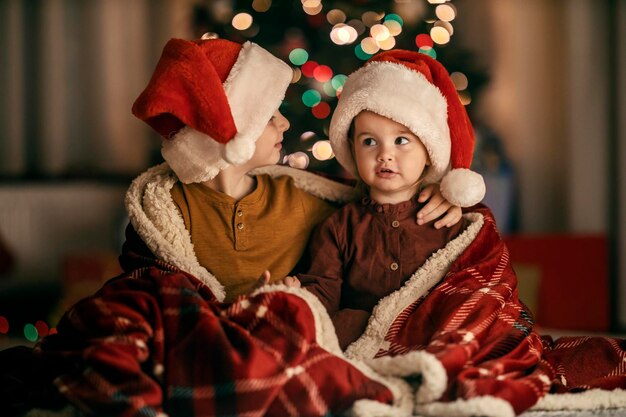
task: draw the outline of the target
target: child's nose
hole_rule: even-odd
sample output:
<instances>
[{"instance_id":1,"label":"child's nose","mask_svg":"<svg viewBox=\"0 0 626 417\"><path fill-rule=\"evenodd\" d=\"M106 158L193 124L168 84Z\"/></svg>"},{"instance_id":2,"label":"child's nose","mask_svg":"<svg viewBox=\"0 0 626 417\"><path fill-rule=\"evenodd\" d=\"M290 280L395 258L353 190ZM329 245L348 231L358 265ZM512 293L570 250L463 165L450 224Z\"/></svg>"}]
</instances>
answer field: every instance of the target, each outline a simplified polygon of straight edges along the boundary
<instances>
[{"instance_id":1,"label":"child's nose","mask_svg":"<svg viewBox=\"0 0 626 417\"><path fill-rule=\"evenodd\" d=\"M282 131L286 131L290 128L290 124L288 120L279 112L278 115L278 125L280 130Z\"/></svg>"}]
</instances>

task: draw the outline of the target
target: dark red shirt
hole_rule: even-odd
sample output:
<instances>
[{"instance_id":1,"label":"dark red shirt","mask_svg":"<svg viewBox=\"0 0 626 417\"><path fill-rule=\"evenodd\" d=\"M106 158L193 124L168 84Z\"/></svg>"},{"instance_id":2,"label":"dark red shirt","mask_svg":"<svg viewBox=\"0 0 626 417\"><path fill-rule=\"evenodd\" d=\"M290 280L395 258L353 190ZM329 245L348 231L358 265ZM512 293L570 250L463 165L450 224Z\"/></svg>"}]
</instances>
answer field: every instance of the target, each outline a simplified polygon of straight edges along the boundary
<instances>
[{"instance_id":1,"label":"dark red shirt","mask_svg":"<svg viewBox=\"0 0 626 417\"><path fill-rule=\"evenodd\" d=\"M298 275L303 287L316 295L328 310L334 323L342 348L346 347L361 334L373 309L380 299L399 289L431 255L457 236L466 225L463 220L449 228L435 229L433 221L423 225L416 224L416 214L423 206L416 198L399 204L379 204L365 197L362 201L348 204L332 215L315 229L308 247L308 259L310 263L307 272Z\"/></svg>"}]
</instances>

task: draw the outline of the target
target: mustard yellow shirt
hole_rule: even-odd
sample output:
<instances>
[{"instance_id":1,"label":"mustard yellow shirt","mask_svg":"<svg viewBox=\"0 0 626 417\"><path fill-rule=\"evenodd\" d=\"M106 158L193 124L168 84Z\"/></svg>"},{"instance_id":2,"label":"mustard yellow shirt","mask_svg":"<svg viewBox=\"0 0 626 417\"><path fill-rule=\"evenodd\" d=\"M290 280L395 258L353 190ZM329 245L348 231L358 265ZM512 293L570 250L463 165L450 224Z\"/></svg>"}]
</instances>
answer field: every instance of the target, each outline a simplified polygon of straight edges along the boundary
<instances>
[{"instance_id":1,"label":"mustard yellow shirt","mask_svg":"<svg viewBox=\"0 0 626 417\"><path fill-rule=\"evenodd\" d=\"M281 279L291 272L303 253L312 229L334 211L334 207L322 200L296 188L291 177L285 176L277 178L258 174L254 191L239 201L201 184L188 184L176 183L170 193L181 214L192 241L199 263L216 276L226 290L226 301L231 301L237 296L248 292L264 270L269 269L273 281Z\"/></svg>"}]
</instances>

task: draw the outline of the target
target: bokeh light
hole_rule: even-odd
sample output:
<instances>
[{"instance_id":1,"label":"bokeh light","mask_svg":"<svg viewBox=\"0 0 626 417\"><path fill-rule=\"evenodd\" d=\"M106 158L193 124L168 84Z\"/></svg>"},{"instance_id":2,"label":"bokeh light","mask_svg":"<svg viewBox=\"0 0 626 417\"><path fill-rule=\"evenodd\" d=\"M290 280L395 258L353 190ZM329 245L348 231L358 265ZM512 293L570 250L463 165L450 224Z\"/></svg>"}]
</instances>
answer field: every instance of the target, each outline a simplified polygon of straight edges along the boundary
<instances>
[{"instance_id":1,"label":"bokeh light","mask_svg":"<svg viewBox=\"0 0 626 417\"><path fill-rule=\"evenodd\" d=\"M330 105L327 103L322 101L316 106L312 108L312 114L318 119L323 119L327 118L330 114L331 110Z\"/></svg>"},{"instance_id":2,"label":"bokeh light","mask_svg":"<svg viewBox=\"0 0 626 417\"><path fill-rule=\"evenodd\" d=\"M344 23L346 20L346 15L342 10L338 9L334 9L329 11L326 15L327 20L331 25L335 25L339 23Z\"/></svg>"},{"instance_id":3,"label":"bokeh light","mask_svg":"<svg viewBox=\"0 0 626 417\"><path fill-rule=\"evenodd\" d=\"M336 90L333 86L331 82L325 82L322 87L325 93L330 97L336 97Z\"/></svg>"},{"instance_id":4,"label":"bokeh light","mask_svg":"<svg viewBox=\"0 0 626 417\"><path fill-rule=\"evenodd\" d=\"M44 337L48 335L49 329L48 324L41 320L39 320L35 323L35 327L39 336L40 337Z\"/></svg>"},{"instance_id":5,"label":"bokeh light","mask_svg":"<svg viewBox=\"0 0 626 417\"><path fill-rule=\"evenodd\" d=\"M448 0L429 0L427 1L431 4L442 4L446 2Z\"/></svg>"},{"instance_id":6,"label":"bokeh light","mask_svg":"<svg viewBox=\"0 0 626 417\"><path fill-rule=\"evenodd\" d=\"M307 62L303 64L301 68L302 72L302 74L306 76L307 77L311 78L313 77L315 68L317 68L318 64L317 62L313 61L307 61Z\"/></svg>"},{"instance_id":7,"label":"bokeh light","mask_svg":"<svg viewBox=\"0 0 626 417\"><path fill-rule=\"evenodd\" d=\"M24 326L24 334L25 338L29 341L34 342L36 341L38 337L38 333L36 327L32 324L29 323Z\"/></svg>"},{"instance_id":8,"label":"bokeh light","mask_svg":"<svg viewBox=\"0 0 626 417\"><path fill-rule=\"evenodd\" d=\"M402 28L401 24L394 20L389 20L384 22L384 26L387 27L391 36L397 36L402 32Z\"/></svg>"},{"instance_id":9,"label":"bokeh light","mask_svg":"<svg viewBox=\"0 0 626 417\"><path fill-rule=\"evenodd\" d=\"M431 28L430 33L431 39L432 37L433 42L442 45L447 44L450 40L450 34L444 27L438 26L436 26Z\"/></svg>"},{"instance_id":10,"label":"bokeh light","mask_svg":"<svg viewBox=\"0 0 626 417\"><path fill-rule=\"evenodd\" d=\"M364 51L362 47L361 43L360 43L355 46L355 47L354 51L357 58L364 61L369 59L374 54L370 54Z\"/></svg>"},{"instance_id":11,"label":"bokeh light","mask_svg":"<svg viewBox=\"0 0 626 417\"><path fill-rule=\"evenodd\" d=\"M352 27L356 30L358 36L362 35L365 31L366 28L362 21L358 19L351 19L347 24Z\"/></svg>"},{"instance_id":12,"label":"bokeh light","mask_svg":"<svg viewBox=\"0 0 626 417\"><path fill-rule=\"evenodd\" d=\"M308 52L304 49L300 48L294 48L289 54L289 59L294 65L298 65L298 66L302 65L308 60L309 56Z\"/></svg>"},{"instance_id":13,"label":"bokeh light","mask_svg":"<svg viewBox=\"0 0 626 417\"><path fill-rule=\"evenodd\" d=\"M415 42L417 47L420 48L427 47L431 47L431 49L434 45L434 43L430 35L426 34L420 34L416 36Z\"/></svg>"},{"instance_id":14,"label":"bokeh light","mask_svg":"<svg viewBox=\"0 0 626 417\"><path fill-rule=\"evenodd\" d=\"M378 44L374 39L370 37L367 37L362 40L360 44L362 52L366 54L372 55L378 52L380 48Z\"/></svg>"},{"instance_id":15,"label":"bokeh light","mask_svg":"<svg viewBox=\"0 0 626 417\"><path fill-rule=\"evenodd\" d=\"M307 132L303 132L300 136L300 140L304 141L309 140L315 137L316 135L314 132L310 131L305 131Z\"/></svg>"},{"instance_id":16,"label":"bokeh light","mask_svg":"<svg viewBox=\"0 0 626 417\"><path fill-rule=\"evenodd\" d=\"M462 104L466 106L470 104L472 101L471 95L470 95L468 91L464 90L466 91L460 91L459 93L459 97Z\"/></svg>"},{"instance_id":17,"label":"bokeh light","mask_svg":"<svg viewBox=\"0 0 626 417\"><path fill-rule=\"evenodd\" d=\"M255 11L260 12L265 12L269 10L272 4L272 0L254 0L252 3L252 7Z\"/></svg>"},{"instance_id":18,"label":"bokeh light","mask_svg":"<svg viewBox=\"0 0 626 417\"><path fill-rule=\"evenodd\" d=\"M7 319L3 316L0 316L0 334L4 334L8 333L9 329L9 323Z\"/></svg>"},{"instance_id":19,"label":"bokeh light","mask_svg":"<svg viewBox=\"0 0 626 417\"><path fill-rule=\"evenodd\" d=\"M404 21L403 21L402 17L397 14L393 13L386 15L384 19L384 22L395 21L401 25L402 26L404 25Z\"/></svg>"},{"instance_id":20,"label":"bokeh light","mask_svg":"<svg viewBox=\"0 0 626 417\"><path fill-rule=\"evenodd\" d=\"M436 27L442 27L446 29L450 35L451 37L454 33L454 29L451 23L439 20L435 22L433 26Z\"/></svg>"},{"instance_id":21,"label":"bokeh light","mask_svg":"<svg viewBox=\"0 0 626 417\"><path fill-rule=\"evenodd\" d=\"M438 18L443 21L449 22L455 19L457 13L455 7L449 3L445 3L447 4L442 4L436 7L435 13Z\"/></svg>"},{"instance_id":22,"label":"bokeh light","mask_svg":"<svg viewBox=\"0 0 626 417\"><path fill-rule=\"evenodd\" d=\"M301 169L306 169L309 164L309 158L307 154L303 152L299 151L287 156L287 161L288 165L294 168Z\"/></svg>"},{"instance_id":23,"label":"bokeh light","mask_svg":"<svg viewBox=\"0 0 626 417\"><path fill-rule=\"evenodd\" d=\"M313 77L318 81L323 83L328 81L332 78L333 74L333 72L331 68L325 65L319 65L314 69L313 73Z\"/></svg>"},{"instance_id":24,"label":"bokeh light","mask_svg":"<svg viewBox=\"0 0 626 417\"><path fill-rule=\"evenodd\" d=\"M253 19L251 15L247 13L238 13L233 17L232 21L232 25L235 29L243 31L244 30L249 29L253 22Z\"/></svg>"},{"instance_id":25,"label":"bokeh light","mask_svg":"<svg viewBox=\"0 0 626 417\"><path fill-rule=\"evenodd\" d=\"M298 68L293 68L293 74L291 83L293 84L298 82L301 78L302 77L302 73L300 69Z\"/></svg>"},{"instance_id":26,"label":"bokeh light","mask_svg":"<svg viewBox=\"0 0 626 417\"><path fill-rule=\"evenodd\" d=\"M353 43L357 39L358 35L356 29L351 26L347 25L343 23L339 23L334 26L330 33L330 37L333 42L338 45L343 45Z\"/></svg>"},{"instance_id":27,"label":"bokeh light","mask_svg":"<svg viewBox=\"0 0 626 417\"><path fill-rule=\"evenodd\" d=\"M336 90L344 85L347 78L348 78L346 75L342 74L338 74L333 77L331 81L332 87Z\"/></svg>"},{"instance_id":28,"label":"bokeh light","mask_svg":"<svg viewBox=\"0 0 626 417\"><path fill-rule=\"evenodd\" d=\"M318 91L313 89L309 89L302 94L302 103L308 107L313 107L320 103L321 99L321 95Z\"/></svg>"},{"instance_id":29,"label":"bokeh light","mask_svg":"<svg viewBox=\"0 0 626 417\"><path fill-rule=\"evenodd\" d=\"M394 37L390 36L388 38L382 41L379 41L378 44L382 50L389 50L393 48L395 46L396 42Z\"/></svg>"},{"instance_id":30,"label":"bokeh light","mask_svg":"<svg viewBox=\"0 0 626 417\"><path fill-rule=\"evenodd\" d=\"M468 78L463 73L459 72L453 72L450 76L455 86L456 90L460 90L458 91L465 90L468 86Z\"/></svg>"},{"instance_id":31,"label":"bokeh light","mask_svg":"<svg viewBox=\"0 0 626 417\"><path fill-rule=\"evenodd\" d=\"M423 48L419 48L418 52L429 56L436 60L437 56L435 49L431 47L421 47Z\"/></svg>"},{"instance_id":32,"label":"bokeh light","mask_svg":"<svg viewBox=\"0 0 626 417\"><path fill-rule=\"evenodd\" d=\"M375 39L376 41L380 42L385 40L390 37L390 33L389 29L385 26L381 24L376 24L371 27L370 32L371 37Z\"/></svg>"},{"instance_id":33,"label":"bokeh light","mask_svg":"<svg viewBox=\"0 0 626 417\"><path fill-rule=\"evenodd\" d=\"M365 25L365 26L370 27L371 27L378 23L383 18L384 14L385 13L379 13L372 11L368 11L364 13L363 13L361 17L361 19Z\"/></svg>"},{"instance_id":34,"label":"bokeh light","mask_svg":"<svg viewBox=\"0 0 626 417\"><path fill-rule=\"evenodd\" d=\"M306 14L313 16L318 14L322 11L323 7L323 6L319 0L308 0L303 3L303 9ZM315 6L311 6L314 5L315 3Z\"/></svg>"},{"instance_id":35,"label":"bokeh light","mask_svg":"<svg viewBox=\"0 0 626 417\"><path fill-rule=\"evenodd\" d=\"M312 148L312 153L315 158L320 161L325 161L333 158L334 156L331 145L330 146L330 141L326 140L322 140L315 143Z\"/></svg>"}]
</instances>

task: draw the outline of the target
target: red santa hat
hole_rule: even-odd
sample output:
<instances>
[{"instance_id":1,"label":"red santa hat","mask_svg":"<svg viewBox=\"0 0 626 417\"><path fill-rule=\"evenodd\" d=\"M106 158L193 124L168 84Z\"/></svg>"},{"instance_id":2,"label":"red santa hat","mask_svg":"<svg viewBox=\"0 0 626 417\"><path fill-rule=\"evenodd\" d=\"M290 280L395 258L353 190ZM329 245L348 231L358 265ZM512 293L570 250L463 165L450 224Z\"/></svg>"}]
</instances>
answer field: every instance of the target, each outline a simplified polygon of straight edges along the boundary
<instances>
[{"instance_id":1,"label":"red santa hat","mask_svg":"<svg viewBox=\"0 0 626 417\"><path fill-rule=\"evenodd\" d=\"M132 111L135 116L147 123L163 137L162 155L183 183L192 183L206 181L216 176L221 170L230 165L240 165L250 160L255 150L255 142L259 138L272 115L280 106L293 74L291 68L287 64L256 44L248 41L242 45L231 41L206 36L198 40L171 39L165 46L150 82L134 103Z\"/></svg>"},{"instance_id":2,"label":"red santa hat","mask_svg":"<svg viewBox=\"0 0 626 417\"><path fill-rule=\"evenodd\" d=\"M450 202L461 207L471 206L481 201L485 194L485 186L482 176L470 170L475 140L472 125L449 74L442 64L426 55L414 51L392 50L375 55L361 68L348 76L331 121L329 135L337 160L352 174L359 178L351 149L348 134L353 119L362 111L367 110L396 121L410 129L425 144L431 163L425 181L431 183L440 181L441 194Z\"/></svg>"}]
</instances>

